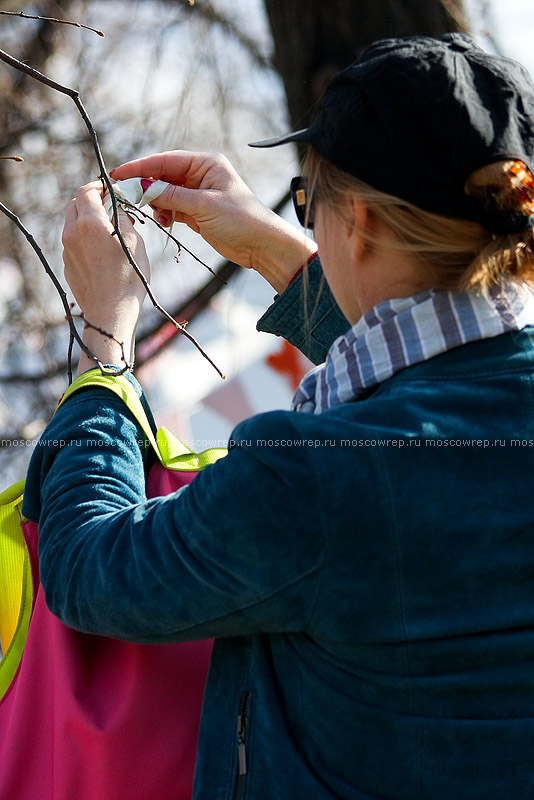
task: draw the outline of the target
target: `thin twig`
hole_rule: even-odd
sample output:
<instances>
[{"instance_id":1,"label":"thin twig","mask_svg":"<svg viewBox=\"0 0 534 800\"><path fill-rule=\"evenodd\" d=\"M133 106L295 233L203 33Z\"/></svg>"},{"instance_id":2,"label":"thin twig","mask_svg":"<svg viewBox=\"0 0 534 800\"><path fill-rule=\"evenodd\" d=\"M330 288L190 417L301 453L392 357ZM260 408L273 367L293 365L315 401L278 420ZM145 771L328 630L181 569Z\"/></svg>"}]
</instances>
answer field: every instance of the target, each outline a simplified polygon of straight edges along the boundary
<instances>
[{"instance_id":1,"label":"thin twig","mask_svg":"<svg viewBox=\"0 0 534 800\"><path fill-rule=\"evenodd\" d=\"M49 78L42 73L19 60L2 50L0 50L0 59L15 69L21 71L52 89L68 96L73 100L88 130L98 162L102 178L109 191L112 192L112 185L110 177L107 174L103 158L95 131L90 119L77 91L69 87L63 85ZM116 204L114 204L114 212L116 209Z\"/></svg>"},{"instance_id":2,"label":"thin twig","mask_svg":"<svg viewBox=\"0 0 534 800\"><path fill-rule=\"evenodd\" d=\"M69 341L67 359L67 371L68 383L69 385L73 382L72 364L72 360L73 348L75 339L71 330L69 332Z\"/></svg>"},{"instance_id":3,"label":"thin twig","mask_svg":"<svg viewBox=\"0 0 534 800\"><path fill-rule=\"evenodd\" d=\"M73 21L48 17L37 15L29 15L24 12L6 11L0 11L0 15L5 15L16 16L27 19L32 19L61 24L71 25L80 28L86 29L96 33L101 37L105 36L104 32L81 23Z\"/></svg>"},{"instance_id":4,"label":"thin twig","mask_svg":"<svg viewBox=\"0 0 534 800\"><path fill-rule=\"evenodd\" d=\"M165 331L168 323L164 323L144 333L137 340L137 351L138 365L141 366L161 352L161 350L171 342L175 334L169 331ZM196 294L174 311L174 316L184 316L190 319L195 317L200 310L204 309L209 301L221 288L214 279L210 279ZM226 284L239 267L236 263L227 260L220 266L216 276L221 283ZM289 201L292 194L287 190L272 208L275 214L280 214ZM153 342L157 342L156 347Z\"/></svg>"},{"instance_id":5,"label":"thin twig","mask_svg":"<svg viewBox=\"0 0 534 800\"><path fill-rule=\"evenodd\" d=\"M198 257L174 236L151 215L145 212L141 209L127 201L121 199L119 203L135 213L139 214L141 218L139 221L143 222L145 218L152 222L157 227L171 240L177 245L179 252L183 250L204 267L216 278L226 285L226 281L214 271L211 267Z\"/></svg>"},{"instance_id":6,"label":"thin twig","mask_svg":"<svg viewBox=\"0 0 534 800\"><path fill-rule=\"evenodd\" d=\"M173 311L173 317L186 317L190 321L196 317L206 306L208 301L212 299L221 289L221 283L227 284L234 273L241 268L233 262L225 261L219 268L220 276L217 272L217 279L211 278L198 291L195 295ZM177 333L176 328L170 336L165 330L168 325L166 321L144 332L137 339L137 362L139 367L160 353L174 338ZM11 373L7 375L0 375L0 383L34 383L57 376L65 370L65 363L57 365L46 373L33 374L23 373ZM280 213L289 200L290 196L289 190L280 199L272 209L276 213Z\"/></svg>"},{"instance_id":7,"label":"thin twig","mask_svg":"<svg viewBox=\"0 0 534 800\"><path fill-rule=\"evenodd\" d=\"M107 374L103 365L99 359L91 353L91 352L83 342L76 328L67 296L60 283L50 266L42 250L31 233L24 225L18 216L8 208L4 204L0 202L0 211L13 221L25 237L28 242L36 253L44 268L46 273L50 278L59 295L65 311L65 315L69 325L70 333L71 338L75 339L84 353L96 363L104 374ZM69 365L69 374L71 374L70 369L70 362Z\"/></svg>"},{"instance_id":8,"label":"thin twig","mask_svg":"<svg viewBox=\"0 0 534 800\"><path fill-rule=\"evenodd\" d=\"M104 337L109 339L118 344L121 350L121 360L125 366L119 373L114 372L114 374L122 374L123 372L131 370L131 365L126 358L124 347L124 342L117 339L102 328L88 321L83 312L79 312L81 313L75 316L84 321L84 326L98 332Z\"/></svg>"},{"instance_id":9,"label":"thin twig","mask_svg":"<svg viewBox=\"0 0 534 800\"><path fill-rule=\"evenodd\" d=\"M208 355L196 339L186 330L186 326L178 322L173 317L159 302L155 296L151 287L146 277L136 263L129 249L125 243L118 225L117 197L113 191L112 198L114 209L114 214L117 218L114 233L121 243L129 262L134 269L140 279L153 306L157 310L183 335L192 343L206 360L210 363L220 376L225 380L225 376L219 368Z\"/></svg>"},{"instance_id":10,"label":"thin twig","mask_svg":"<svg viewBox=\"0 0 534 800\"><path fill-rule=\"evenodd\" d=\"M159 304L144 274L137 264L122 235L119 224L117 200L110 177L106 169L95 130L77 91L52 80L37 70L20 61L4 51L0 49L0 59L14 68L19 70L49 87L70 97L75 104L88 130L100 169L100 177L110 194L112 202L114 231L130 264L140 279L154 307L174 325L197 349L200 353L214 368L224 380L225 376L203 349L196 339Z\"/></svg>"}]
</instances>

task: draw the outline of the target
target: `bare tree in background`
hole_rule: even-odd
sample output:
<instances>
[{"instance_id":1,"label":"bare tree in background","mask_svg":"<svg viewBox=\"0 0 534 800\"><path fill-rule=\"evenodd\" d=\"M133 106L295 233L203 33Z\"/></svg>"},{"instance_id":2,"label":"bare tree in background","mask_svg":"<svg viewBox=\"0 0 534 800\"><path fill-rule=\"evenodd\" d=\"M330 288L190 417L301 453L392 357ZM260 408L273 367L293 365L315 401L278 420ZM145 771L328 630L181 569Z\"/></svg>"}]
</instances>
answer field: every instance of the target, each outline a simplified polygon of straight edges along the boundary
<instances>
[{"instance_id":1,"label":"bare tree in background","mask_svg":"<svg viewBox=\"0 0 534 800\"><path fill-rule=\"evenodd\" d=\"M363 47L384 36L419 34L436 35L466 28L461 0L286 0L264 0L264 16L259 2L254 20L243 3L226 0L146 0L106 3L96 0L43 0L29 4L0 1L0 9L85 21L105 30L106 38L98 41L88 33L47 22L0 17L0 46L20 59L79 90L97 130L106 161L111 165L143 153L178 146L225 151L253 186L267 180L244 151L243 142L307 124L329 76L352 61ZM32 440L52 412L64 387L67 331L59 303L37 260L7 219L0 219L0 348L0 458L27 457L30 448L21 447L23 440ZM68 101L20 73L2 65L0 72L0 154L22 154L24 165L0 161L0 199L24 219L61 276L59 237L65 208L77 186L98 175L88 136ZM222 285L184 257L179 266L160 241L155 280L165 305L179 319L196 317ZM162 322L147 308L140 331L148 358L173 337L155 335ZM218 263L210 253L206 255L228 280L235 266Z\"/></svg>"}]
</instances>

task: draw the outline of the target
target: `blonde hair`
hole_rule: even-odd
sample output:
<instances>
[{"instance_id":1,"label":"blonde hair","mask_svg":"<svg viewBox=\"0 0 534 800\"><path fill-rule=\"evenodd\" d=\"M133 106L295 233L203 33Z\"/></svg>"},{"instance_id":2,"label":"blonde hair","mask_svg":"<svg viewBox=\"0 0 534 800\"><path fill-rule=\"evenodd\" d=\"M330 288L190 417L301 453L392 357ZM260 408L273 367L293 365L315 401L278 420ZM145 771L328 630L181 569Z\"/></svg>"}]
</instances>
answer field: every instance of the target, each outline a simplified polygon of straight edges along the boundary
<instances>
[{"instance_id":1,"label":"blonde hair","mask_svg":"<svg viewBox=\"0 0 534 800\"><path fill-rule=\"evenodd\" d=\"M446 217L423 210L401 199L377 190L331 164L310 147L303 166L303 174L307 177L311 192L322 202L342 215L348 195L352 193L361 197L373 214L395 234L399 250L412 254L421 259L432 278L432 285L436 288L458 289L481 288L502 283L503 279L510 278L520 281L534 281L534 230L515 234L495 235L476 222ZM517 196L510 188L509 165L516 162L505 161L477 171L467 181L465 190L468 195L496 198L501 209L520 211ZM376 243L371 235L365 235L370 244Z\"/></svg>"}]
</instances>

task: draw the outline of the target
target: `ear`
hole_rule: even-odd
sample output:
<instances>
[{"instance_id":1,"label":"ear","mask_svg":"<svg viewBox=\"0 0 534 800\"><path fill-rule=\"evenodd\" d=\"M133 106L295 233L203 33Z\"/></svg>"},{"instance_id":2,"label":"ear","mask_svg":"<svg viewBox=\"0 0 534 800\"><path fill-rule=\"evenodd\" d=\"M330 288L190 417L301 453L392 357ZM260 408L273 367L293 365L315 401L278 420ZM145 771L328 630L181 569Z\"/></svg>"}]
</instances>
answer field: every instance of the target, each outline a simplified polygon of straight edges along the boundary
<instances>
[{"instance_id":1,"label":"ear","mask_svg":"<svg viewBox=\"0 0 534 800\"><path fill-rule=\"evenodd\" d=\"M359 195L351 195L348 201L349 207L348 228L347 232L351 240L351 245L354 257L357 262L361 261L367 251L371 246L366 235L372 233L372 215L367 205Z\"/></svg>"}]
</instances>

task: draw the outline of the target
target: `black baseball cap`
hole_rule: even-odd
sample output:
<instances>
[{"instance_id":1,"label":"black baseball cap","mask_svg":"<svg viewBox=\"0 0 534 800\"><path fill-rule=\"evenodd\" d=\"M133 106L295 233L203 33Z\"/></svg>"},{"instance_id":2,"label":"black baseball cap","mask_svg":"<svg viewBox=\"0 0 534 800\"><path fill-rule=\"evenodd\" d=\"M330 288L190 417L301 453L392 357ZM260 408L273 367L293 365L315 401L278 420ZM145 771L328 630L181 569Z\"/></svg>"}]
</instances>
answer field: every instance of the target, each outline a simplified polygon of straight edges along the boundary
<instances>
[{"instance_id":1,"label":"black baseball cap","mask_svg":"<svg viewBox=\"0 0 534 800\"><path fill-rule=\"evenodd\" d=\"M497 212L481 201L467 195L464 190L466 179L476 170L497 161L512 159L522 161L532 170L534 158L534 85L528 71L518 61L486 53L471 37L453 32L441 38L411 37L378 41L365 50L359 60L336 75L329 83L310 127L284 136L252 143L253 147L271 147L290 142L308 142L328 161L379 190L398 197L430 212L480 222L491 230L526 230L532 223L528 216L512 212Z\"/></svg>"}]
</instances>

